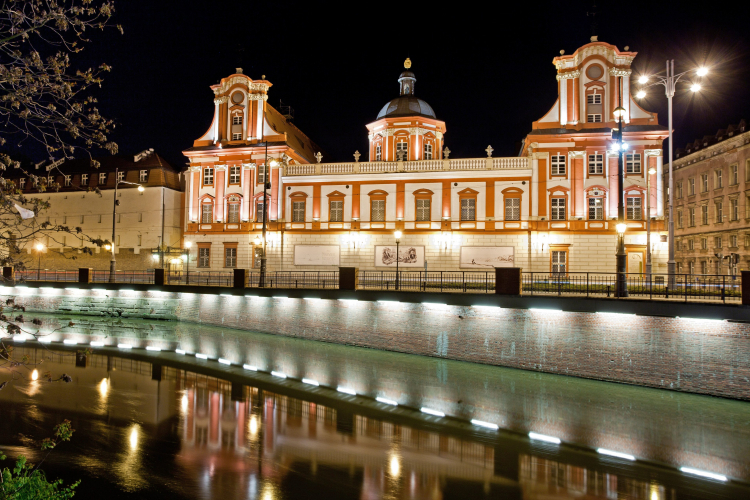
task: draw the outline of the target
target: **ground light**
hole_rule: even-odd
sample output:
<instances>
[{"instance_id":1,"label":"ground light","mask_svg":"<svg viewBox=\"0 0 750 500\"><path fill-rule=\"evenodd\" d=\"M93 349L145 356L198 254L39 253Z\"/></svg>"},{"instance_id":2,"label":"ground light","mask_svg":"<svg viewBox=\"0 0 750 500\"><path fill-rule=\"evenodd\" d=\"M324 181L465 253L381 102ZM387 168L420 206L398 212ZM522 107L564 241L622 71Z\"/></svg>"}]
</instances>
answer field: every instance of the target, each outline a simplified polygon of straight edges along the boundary
<instances>
[{"instance_id":1,"label":"ground light","mask_svg":"<svg viewBox=\"0 0 750 500\"><path fill-rule=\"evenodd\" d=\"M220 363L226 365L231 365L231 361L227 359L223 358L219 358L218 361Z\"/></svg>"},{"instance_id":2,"label":"ground light","mask_svg":"<svg viewBox=\"0 0 750 500\"><path fill-rule=\"evenodd\" d=\"M377 401L381 403L390 405L394 406L398 406L398 403L395 401L387 398L381 397L376 397L376 401Z\"/></svg>"},{"instance_id":3,"label":"ground light","mask_svg":"<svg viewBox=\"0 0 750 500\"><path fill-rule=\"evenodd\" d=\"M304 379L303 377L302 382L306 384L315 386L319 386L319 382L316 381L316 380L305 378Z\"/></svg>"},{"instance_id":4,"label":"ground light","mask_svg":"<svg viewBox=\"0 0 750 500\"><path fill-rule=\"evenodd\" d=\"M287 377L287 375L281 372L273 371L272 370L271 375L279 378L286 379Z\"/></svg>"},{"instance_id":5,"label":"ground light","mask_svg":"<svg viewBox=\"0 0 750 500\"><path fill-rule=\"evenodd\" d=\"M482 427L494 430L498 430L499 426L496 424L479 420L472 419L471 422L473 424Z\"/></svg>"},{"instance_id":6,"label":"ground light","mask_svg":"<svg viewBox=\"0 0 750 500\"><path fill-rule=\"evenodd\" d=\"M602 448L598 448L597 451L600 454L620 458L632 461L635 461L635 457L632 455L606 449Z\"/></svg>"},{"instance_id":7,"label":"ground light","mask_svg":"<svg viewBox=\"0 0 750 500\"><path fill-rule=\"evenodd\" d=\"M200 359L207 360L209 355L201 353L197 353L196 352L195 357Z\"/></svg>"},{"instance_id":8,"label":"ground light","mask_svg":"<svg viewBox=\"0 0 750 500\"><path fill-rule=\"evenodd\" d=\"M353 390L352 389L341 386L338 386L336 391L354 396L356 396L356 392Z\"/></svg>"},{"instance_id":9,"label":"ground light","mask_svg":"<svg viewBox=\"0 0 750 500\"><path fill-rule=\"evenodd\" d=\"M420 407L420 411L427 414L439 417L445 417L445 413L436 410L425 407Z\"/></svg>"},{"instance_id":10,"label":"ground light","mask_svg":"<svg viewBox=\"0 0 750 500\"><path fill-rule=\"evenodd\" d=\"M257 371L259 369L255 366L247 364L243 364L243 368L247 370L253 371Z\"/></svg>"},{"instance_id":11,"label":"ground light","mask_svg":"<svg viewBox=\"0 0 750 500\"><path fill-rule=\"evenodd\" d=\"M556 437L545 435L533 432L528 432L529 439L542 441L555 444L560 444L561 440Z\"/></svg>"},{"instance_id":12,"label":"ground light","mask_svg":"<svg viewBox=\"0 0 750 500\"><path fill-rule=\"evenodd\" d=\"M720 481L726 481L729 479L725 476L720 474L713 473L692 468L688 467L680 467L680 470L684 473L708 478Z\"/></svg>"}]
</instances>

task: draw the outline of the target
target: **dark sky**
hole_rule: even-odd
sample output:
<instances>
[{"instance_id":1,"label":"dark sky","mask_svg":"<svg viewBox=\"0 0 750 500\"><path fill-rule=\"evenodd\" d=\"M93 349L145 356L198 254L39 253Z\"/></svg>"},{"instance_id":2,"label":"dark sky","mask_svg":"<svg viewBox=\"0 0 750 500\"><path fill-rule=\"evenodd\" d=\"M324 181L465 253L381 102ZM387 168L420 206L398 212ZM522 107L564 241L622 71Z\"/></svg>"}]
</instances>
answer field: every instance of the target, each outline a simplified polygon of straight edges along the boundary
<instances>
[{"instance_id":1,"label":"dark sky","mask_svg":"<svg viewBox=\"0 0 750 500\"><path fill-rule=\"evenodd\" d=\"M264 74L273 83L268 102L277 107L280 99L295 108L295 124L329 153L323 161L350 161L355 150L367 154L366 123L373 121L382 106L398 94L397 78L405 58L410 56L417 78L416 95L429 102L447 127L446 142L454 157L482 157L488 143L495 147L495 156L516 155L515 146L556 99L555 69L550 60L563 48L569 55L592 35L591 1L523 2L435 2L367 3L215 1L209 2L118 0L115 21L124 26L125 34L98 34L86 54L87 60L102 61L114 66L98 95L103 113L117 121L116 139L122 152L136 152L151 147L179 167L186 162L181 152L208 129L213 113L213 95L208 87L241 66L251 78L258 79ZM711 68L701 95L694 96L683 86L676 97L674 113L677 147L750 115L750 45L748 25L750 2L718 2L695 9L689 1L612 2L598 1L598 39L637 51L635 70L661 71L668 56L674 58L678 72L704 63ZM660 123L666 124L666 101L662 87L654 87L644 107L659 112Z\"/></svg>"}]
</instances>

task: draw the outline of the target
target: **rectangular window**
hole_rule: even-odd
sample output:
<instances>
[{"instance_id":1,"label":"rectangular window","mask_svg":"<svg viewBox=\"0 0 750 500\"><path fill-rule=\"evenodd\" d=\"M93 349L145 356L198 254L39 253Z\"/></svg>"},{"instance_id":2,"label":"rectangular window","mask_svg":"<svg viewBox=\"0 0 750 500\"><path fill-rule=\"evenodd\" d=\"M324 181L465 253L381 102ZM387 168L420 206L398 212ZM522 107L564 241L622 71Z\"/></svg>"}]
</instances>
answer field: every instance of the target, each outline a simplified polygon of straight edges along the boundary
<instances>
[{"instance_id":1,"label":"rectangular window","mask_svg":"<svg viewBox=\"0 0 750 500\"><path fill-rule=\"evenodd\" d=\"M235 141L242 140L242 133L232 133L232 140Z\"/></svg>"},{"instance_id":2,"label":"rectangular window","mask_svg":"<svg viewBox=\"0 0 750 500\"><path fill-rule=\"evenodd\" d=\"M200 247L198 250L198 260L197 267L206 268L210 267L210 247Z\"/></svg>"},{"instance_id":3,"label":"rectangular window","mask_svg":"<svg viewBox=\"0 0 750 500\"><path fill-rule=\"evenodd\" d=\"M688 272L690 275L694 275L695 273L695 263L694 261L690 261L688 264Z\"/></svg>"},{"instance_id":4,"label":"rectangular window","mask_svg":"<svg viewBox=\"0 0 750 500\"><path fill-rule=\"evenodd\" d=\"M677 198L679 199L683 198L683 182L679 182L678 184L677 182Z\"/></svg>"},{"instance_id":5,"label":"rectangular window","mask_svg":"<svg viewBox=\"0 0 750 500\"><path fill-rule=\"evenodd\" d=\"M589 174L603 174L603 154L590 154L588 156Z\"/></svg>"},{"instance_id":6,"label":"rectangular window","mask_svg":"<svg viewBox=\"0 0 750 500\"><path fill-rule=\"evenodd\" d=\"M702 225L707 225L708 223L708 205L702 205L701 208L701 215Z\"/></svg>"},{"instance_id":7,"label":"rectangular window","mask_svg":"<svg viewBox=\"0 0 750 500\"><path fill-rule=\"evenodd\" d=\"M739 184L739 177L738 166L739 165L735 164L730 166L730 181L731 185L735 185Z\"/></svg>"},{"instance_id":8,"label":"rectangular window","mask_svg":"<svg viewBox=\"0 0 750 500\"><path fill-rule=\"evenodd\" d=\"M144 214L140 213L138 215L138 222L142 222L143 220L143 215Z\"/></svg>"},{"instance_id":9,"label":"rectangular window","mask_svg":"<svg viewBox=\"0 0 750 500\"><path fill-rule=\"evenodd\" d=\"M256 203L256 221L259 222L263 222L263 218L264 206L263 201Z\"/></svg>"},{"instance_id":10,"label":"rectangular window","mask_svg":"<svg viewBox=\"0 0 750 500\"><path fill-rule=\"evenodd\" d=\"M87 186L88 184L89 175L87 174L82 174L81 179L81 186Z\"/></svg>"},{"instance_id":11,"label":"rectangular window","mask_svg":"<svg viewBox=\"0 0 750 500\"><path fill-rule=\"evenodd\" d=\"M566 220L566 209L565 198L551 198L551 220Z\"/></svg>"},{"instance_id":12,"label":"rectangular window","mask_svg":"<svg viewBox=\"0 0 750 500\"><path fill-rule=\"evenodd\" d=\"M694 250L694 241L695 240L692 239L688 240L688 250Z\"/></svg>"},{"instance_id":13,"label":"rectangular window","mask_svg":"<svg viewBox=\"0 0 750 500\"><path fill-rule=\"evenodd\" d=\"M677 213L677 224L679 229L682 229L683 227L682 210L678 210Z\"/></svg>"},{"instance_id":14,"label":"rectangular window","mask_svg":"<svg viewBox=\"0 0 750 500\"><path fill-rule=\"evenodd\" d=\"M521 198L505 198L505 220L512 221L520 221Z\"/></svg>"},{"instance_id":15,"label":"rectangular window","mask_svg":"<svg viewBox=\"0 0 750 500\"><path fill-rule=\"evenodd\" d=\"M588 201L589 214L588 215L589 220L603 220L603 198L589 198Z\"/></svg>"},{"instance_id":16,"label":"rectangular window","mask_svg":"<svg viewBox=\"0 0 750 500\"><path fill-rule=\"evenodd\" d=\"M214 169L211 167L205 167L203 173L203 182L204 186L206 186L213 185L214 181Z\"/></svg>"},{"instance_id":17,"label":"rectangular window","mask_svg":"<svg viewBox=\"0 0 750 500\"><path fill-rule=\"evenodd\" d=\"M597 123L602 121L602 115L600 114L588 114L587 117L587 122L592 123Z\"/></svg>"},{"instance_id":18,"label":"rectangular window","mask_svg":"<svg viewBox=\"0 0 750 500\"><path fill-rule=\"evenodd\" d=\"M724 188L723 187L723 171L721 170L716 170L715 173L715 180L714 185L715 185L714 189Z\"/></svg>"},{"instance_id":19,"label":"rectangular window","mask_svg":"<svg viewBox=\"0 0 750 500\"><path fill-rule=\"evenodd\" d=\"M431 199L416 199L416 221L431 221Z\"/></svg>"},{"instance_id":20,"label":"rectangular window","mask_svg":"<svg viewBox=\"0 0 750 500\"><path fill-rule=\"evenodd\" d=\"M703 250L707 250L708 248L707 238L701 238L701 249Z\"/></svg>"},{"instance_id":21,"label":"rectangular window","mask_svg":"<svg viewBox=\"0 0 750 500\"><path fill-rule=\"evenodd\" d=\"M232 268L236 267L237 259L237 247L225 247L225 267Z\"/></svg>"},{"instance_id":22,"label":"rectangular window","mask_svg":"<svg viewBox=\"0 0 750 500\"><path fill-rule=\"evenodd\" d=\"M139 175L139 182L144 183L148 181L148 170L140 170Z\"/></svg>"},{"instance_id":23,"label":"rectangular window","mask_svg":"<svg viewBox=\"0 0 750 500\"><path fill-rule=\"evenodd\" d=\"M102 221L102 216L100 213L98 216L98 223L101 223Z\"/></svg>"},{"instance_id":24,"label":"rectangular window","mask_svg":"<svg viewBox=\"0 0 750 500\"><path fill-rule=\"evenodd\" d=\"M689 178L688 181L688 194L691 195L695 195L695 178Z\"/></svg>"},{"instance_id":25,"label":"rectangular window","mask_svg":"<svg viewBox=\"0 0 750 500\"><path fill-rule=\"evenodd\" d=\"M631 154L626 154L626 173L631 174L637 174L641 173L641 154L637 153Z\"/></svg>"},{"instance_id":26,"label":"rectangular window","mask_svg":"<svg viewBox=\"0 0 750 500\"><path fill-rule=\"evenodd\" d=\"M716 223L722 223L723 221L723 202L718 202L716 203L715 204L715 219Z\"/></svg>"},{"instance_id":27,"label":"rectangular window","mask_svg":"<svg viewBox=\"0 0 750 500\"><path fill-rule=\"evenodd\" d=\"M382 161L382 147L381 145L377 145L376 148L376 156L375 160L378 161Z\"/></svg>"},{"instance_id":28,"label":"rectangular window","mask_svg":"<svg viewBox=\"0 0 750 500\"><path fill-rule=\"evenodd\" d=\"M117 177L117 182L120 183L124 181L125 179L125 172L119 172L118 170Z\"/></svg>"},{"instance_id":29,"label":"rectangular window","mask_svg":"<svg viewBox=\"0 0 750 500\"><path fill-rule=\"evenodd\" d=\"M567 251L552 251L551 260L551 269L552 273L566 273Z\"/></svg>"},{"instance_id":30,"label":"rectangular window","mask_svg":"<svg viewBox=\"0 0 750 500\"><path fill-rule=\"evenodd\" d=\"M696 223L695 214L695 208L691 206L688 210L689 218L689 227L695 227Z\"/></svg>"},{"instance_id":31,"label":"rectangular window","mask_svg":"<svg viewBox=\"0 0 750 500\"><path fill-rule=\"evenodd\" d=\"M227 221L229 223L240 223L240 203L229 203L227 207L228 208Z\"/></svg>"},{"instance_id":32,"label":"rectangular window","mask_svg":"<svg viewBox=\"0 0 750 500\"><path fill-rule=\"evenodd\" d=\"M630 220L642 220L642 212L641 208L642 204L642 201L640 197L627 197L627 209L626 218Z\"/></svg>"},{"instance_id":33,"label":"rectangular window","mask_svg":"<svg viewBox=\"0 0 750 500\"><path fill-rule=\"evenodd\" d=\"M83 215L81 215L80 218L80 223L83 224L84 224L85 220L85 216ZM121 214L118 214L118 223L119 221L119 215Z\"/></svg>"},{"instance_id":34,"label":"rectangular window","mask_svg":"<svg viewBox=\"0 0 750 500\"><path fill-rule=\"evenodd\" d=\"M738 201L740 201L736 198L730 200L730 220L734 221L738 221L739 219L739 205Z\"/></svg>"},{"instance_id":35,"label":"rectangular window","mask_svg":"<svg viewBox=\"0 0 750 500\"><path fill-rule=\"evenodd\" d=\"M461 201L461 221L472 221L476 220L476 198L462 198Z\"/></svg>"},{"instance_id":36,"label":"rectangular window","mask_svg":"<svg viewBox=\"0 0 750 500\"><path fill-rule=\"evenodd\" d=\"M201 222L205 224L213 223L213 204L209 203L202 204L201 218Z\"/></svg>"},{"instance_id":37,"label":"rectangular window","mask_svg":"<svg viewBox=\"0 0 750 500\"><path fill-rule=\"evenodd\" d=\"M732 248L737 248L738 246L738 239L737 235L730 235L729 242L729 246Z\"/></svg>"},{"instance_id":38,"label":"rectangular window","mask_svg":"<svg viewBox=\"0 0 750 500\"><path fill-rule=\"evenodd\" d=\"M98 184L101 185L105 185L107 180L107 173L99 173L99 178Z\"/></svg>"},{"instance_id":39,"label":"rectangular window","mask_svg":"<svg viewBox=\"0 0 750 500\"><path fill-rule=\"evenodd\" d=\"M330 222L343 222L344 200L330 200Z\"/></svg>"},{"instance_id":40,"label":"rectangular window","mask_svg":"<svg viewBox=\"0 0 750 500\"><path fill-rule=\"evenodd\" d=\"M380 222L385 221L385 200L371 200L371 221Z\"/></svg>"},{"instance_id":41,"label":"rectangular window","mask_svg":"<svg viewBox=\"0 0 750 500\"><path fill-rule=\"evenodd\" d=\"M714 247L718 249L721 249L723 245L722 237L721 236L718 236L714 237Z\"/></svg>"},{"instance_id":42,"label":"rectangular window","mask_svg":"<svg viewBox=\"0 0 750 500\"><path fill-rule=\"evenodd\" d=\"M396 148L397 158L398 159L408 160L408 143L406 142L400 142L396 144Z\"/></svg>"},{"instance_id":43,"label":"rectangular window","mask_svg":"<svg viewBox=\"0 0 750 500\"><path fill-rule=\"evenodd\" d=\"M64 178L64 185L67 187L71 186L71 176L69 175L65 175Z\"/></svg>"},{"instance_id":44,"label":"rectangular window","mask_svg":"<svg viewBox=\"0 0 750 500\"><path fill-rule=\"evenodd\" d=\"M587 95L587 104L601 104L602 102L602 94L591 94Z\"/></svg>"},{"instance_id":45,"label":"rectangular window","mask_svg":"<svg viewBox=\"0 0 750 500\"><path fill-rule=\"evenodd\" d=\"M258 165L257 168L257 183L262 185L265 181L265 165Z\"/></svg>"},{"instance_id":46,"label":"rectangular window","mask_svg":"<svg viewBox=\"0 0 750 500\"><path fill-rule=\"evenodd\" d=\"M241 170L241 166L235 165L229 167L229 184L240 184Z\"/></svg>"},{"instance_id":47,"label":"rectangular window","mask_svg":"<svg viewBox=\"0 0 750 500\"><path fill-rule=\"evenodd\" d=\"M292 204L293 208L292 215L292 222L305 222L305 201L294 201Z\"/></svg>"},{"instance_id":48,"label":"rectangular window","mask_svg":"<svg viewBox=\"0 0 750 500\"><path fill-rule=\"evenodd\" d=\"M19 185L21 190L23 190L25 187L26 180L25 178L21 178L19 181Z\"/></svg>"},{"instance_id":49,"label":"rectangular window","mask_svg":"<svg viewBox=\"0 0 750 500\"><path fill-rule=\"evenodd\" d=\"M701 175L701 192L707 192L708 190L708 175L707 173Z\"/></svg>"},{"instance_id":50,"label":"rectangular window","mask_svg":"<svg viewBox=\"0 0 750 500\"><path fill-rule=\"evenodd\" d=\"M425 144L424 147L424 159L427 160L431 160L433 159L432 152L432 145L430 144Z\"/></svg>"},{"instance_id":51,"label":"rectangular window","mask_svg":"<svg viewBox=\"0 0 750 500\"><path fill-rule=\"evenodd\" d=\"M551 175L566 175L566 159L564 155L551 155Z\"/></svg>"},{"instance_id":52,"label":"rectangular window","mask_svg":"<svg viewBox=\"0 0 750 500\"><path fill-rule=\"evenodd\" d=\"M234 115L232 119L232 124L235 125L242 125L242 116L240 115Z\"/></svg>"},{"instance_id":53,"label":"rectangular window","mask_svg":"<svg viewBox=\"0 0 750 500\"><path fill-rule=\"evenodd\" d=\"M142 235L137 235L137 246L142 246Z\"/></svg>"}]
</instances>

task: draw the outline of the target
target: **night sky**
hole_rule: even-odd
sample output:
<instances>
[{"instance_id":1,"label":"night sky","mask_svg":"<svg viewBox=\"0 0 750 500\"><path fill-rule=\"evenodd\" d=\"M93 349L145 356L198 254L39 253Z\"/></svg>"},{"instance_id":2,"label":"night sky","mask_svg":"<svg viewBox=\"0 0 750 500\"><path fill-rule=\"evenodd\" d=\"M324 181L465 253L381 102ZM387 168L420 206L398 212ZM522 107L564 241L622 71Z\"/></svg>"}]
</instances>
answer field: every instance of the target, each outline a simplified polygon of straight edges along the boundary
<instances>
[{"instance_id":1,"label":"night sky","mask_svg":"<svg viewBox=\"0 0 750 500\"><path fill-rule=\"evenodd\" d=\"M98 94L102 113L118 122L113 138L127 154L151 147L177 166L186 164L181 152L208 129L213 113L213 94L208 87L240 67L254 80L264 75L273 83L268 102L277 107L280 99L295 108L295 124L329 154L322 161L351 161L355 149L367 155L366 123L374 120L382 105L398 95L397 79L408 55L417 78L416 95L429 103L447 126L446 143L454 157L482 157L489 143L497 156L515 156L517 144L556 100L555 68L550 61L563 49L570 55L592 35L591 1L555 2L407 3L247 2L232 1L192 2L117 0L115 22L122 25L126 34L96 33L83 61L105 62L114 67ZM683 84L675 100L676 147L750 116L750 45L748 25L750 2L716 2L693 9L690 2L599 2L596 33L600 40L636 51L635 71L663 71L666 58L673 57L678 72L704 63L712 69L704 83L705 92L695 97ZM666 125L666 101L662 87L653 87L644 107L659 113L659 122Z\"/></svg>"}]
</instances>

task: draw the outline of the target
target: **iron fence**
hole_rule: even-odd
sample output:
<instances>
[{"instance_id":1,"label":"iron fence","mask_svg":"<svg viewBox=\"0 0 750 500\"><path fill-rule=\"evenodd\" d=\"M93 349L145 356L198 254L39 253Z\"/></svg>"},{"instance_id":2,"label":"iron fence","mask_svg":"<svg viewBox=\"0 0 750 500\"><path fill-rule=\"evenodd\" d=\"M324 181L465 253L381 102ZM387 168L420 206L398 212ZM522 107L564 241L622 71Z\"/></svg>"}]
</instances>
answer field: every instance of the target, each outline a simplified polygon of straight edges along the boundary
<instances>
[{"instance_id":1,"label":"iron fence","mask_svg":"<svg viewBox=\"0 0 750 500\"><path fill-rule=\"evenodd\" d=\"M455 272L447 271L420 272L412 271L365 271L360 271L358 277L358 287L362 289L377 290L422 291L431 292L490 293L494 293L495 287L495 273L487 271L459 271Z\"/></svg>"},{"instance_id":2,"label":"iron fence","mask_svg":"<svg viewBox=\"0 0 750 500\"><path fill-rule=\"evenodd\" d=\"M625 294L617 294L617 273L545 273L523 272L522 277L522 294L527 295L567 295L609 297L632 297L654 299L703 300L732 301L741 302L741 278L738 274L734 276L720 275L664 274L654 273L650 276L642 273L625 273Z\"/></svg>"},{"instance_id":3,"label":"iron fence","mask_svg":"<svg viewBox=\"0 0 750 500\"><path fill-rule=\"evenodd\" d=\"M339 271L275 271L266 273L264 287L267 288L293 288L326 289L337 289L339 286ZM251 287L260 287L260 272L253 272L248 275L246 286Z\"/></svg>"},{"instance_id":4,"label":"iron fence","mask_svg":"<svg viewBox=\"0 0 750 500\"><path fill-rule=\"evenodd\" d=\"M115 271L114 283L143 284L154 284L154 274L153 270L134 270L132 271ZM110 282L110 270L94 270L92 273L92 282L101 283Z\"/></svg>"},{"instance_id":5,"label":"iron fence","mask_svg":"<svg viewBox=\"0 0 750 500\"><path fill-rule=\"evenodd\" d=\"M27 281L40 281L63 282L77 282L79 277L78 270L33 270L27 269L14 272L16 280Z\"/></svg>"},{"instance_id":6,"label":"iron fence","mask_svg":"<svg viewBox=\"0 0 750 500\"><path fill-rule=\"evenodd\" d=\"M219 271L192 271L188 272L173 271L165 273L165 284L174 285L209 286L221 286L228 287L233 285L234 277L233 272Z\"/></svg>"}]
</instances>

